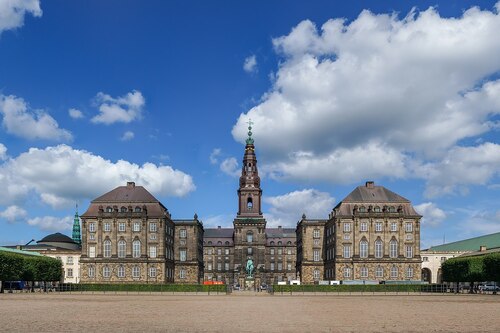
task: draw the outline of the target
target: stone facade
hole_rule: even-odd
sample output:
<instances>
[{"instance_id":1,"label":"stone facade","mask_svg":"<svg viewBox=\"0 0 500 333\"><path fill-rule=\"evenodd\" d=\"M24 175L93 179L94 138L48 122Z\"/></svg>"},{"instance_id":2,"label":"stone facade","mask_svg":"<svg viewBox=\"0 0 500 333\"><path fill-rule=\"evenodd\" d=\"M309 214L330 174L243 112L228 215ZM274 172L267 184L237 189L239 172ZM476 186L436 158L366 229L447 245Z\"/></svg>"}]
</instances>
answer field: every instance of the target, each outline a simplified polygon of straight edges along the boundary
<instances>
[{"instance_id":1,"label":"stone facade","mask_svg":"<svg viewBox=\"0 0 500 333\"><path fill-rule=\"evenodd\" d=\"M82 221L81 283L162 283L174 281L174 240L175 227L167 209L144 188L129 181L126 186L119 187L92 201L87 211L81 216Z\"/></svg>"},{"instance_id":2,"label":"stone facade","mask_svg":"<svg viewBox=\"0 0 500 333\"><path fill-rule=\"evenodd\" d=\"M175 234L174 243L175 247L174 251L175 255L175 280L177 283L196 284L203 282L203 237L204 231L202 225L195 214L194 220L174 220L175 226Z\"/></svg>"},{"instance_id":3,"label":"stone facade","mask_svg":"<svg viewBox=\"0 0 500 333\"><path fill-rule=\"evenodd\" d=\"M296 230L297 236L297 270L299 273L301 282L305 284L311 284L316 283L320 280L324 280L324 237L326 220L308 220L304 214L299 222L298 222Z\"/></svg>"},{"instance_id":4,"label":"stone facade","mask_svg":"<svg viewBox=\"0 0 500 333\"><path fill-rule=\"evenodd\" d=\"M325 278L331 280L421 280L420 234L420 222L421 216L417 214L408 200L392 192L381 186L375 186L373 182L367 182L365 186L359 186L347 197L334 208L326 225Z\"/></svg>"}]
</instances>

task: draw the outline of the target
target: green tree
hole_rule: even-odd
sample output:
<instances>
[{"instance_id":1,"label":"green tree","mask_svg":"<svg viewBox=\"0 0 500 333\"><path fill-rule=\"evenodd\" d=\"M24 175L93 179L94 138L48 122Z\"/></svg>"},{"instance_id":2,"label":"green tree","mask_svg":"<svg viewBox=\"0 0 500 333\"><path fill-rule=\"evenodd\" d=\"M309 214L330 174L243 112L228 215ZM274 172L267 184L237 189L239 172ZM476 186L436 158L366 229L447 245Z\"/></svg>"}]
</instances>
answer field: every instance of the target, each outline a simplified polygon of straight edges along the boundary
<instances>
[{"instance_id":1,"label":"green tree","mask_svg":"<svg viewBox=\"0 0 500 333\"><path fill-rule=\"evenodd\" d=\"M485 280L491 281L495 281L499 286L500 284L500 253L493 253L495 254L490 254L484 257L484 272ZM494 294L496 294L496 291L494 291Z\"/></svg>"}]
</instances>

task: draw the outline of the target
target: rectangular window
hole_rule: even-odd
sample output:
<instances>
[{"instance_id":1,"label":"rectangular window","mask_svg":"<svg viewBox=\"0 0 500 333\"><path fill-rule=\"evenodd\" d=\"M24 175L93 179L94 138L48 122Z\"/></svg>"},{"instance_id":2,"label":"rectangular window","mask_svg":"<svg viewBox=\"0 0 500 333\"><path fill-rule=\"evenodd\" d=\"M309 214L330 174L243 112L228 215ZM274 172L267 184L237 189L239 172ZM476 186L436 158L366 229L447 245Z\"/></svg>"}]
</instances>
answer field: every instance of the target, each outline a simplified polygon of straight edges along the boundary
<instances>
[{"instance_id":1,"label":"rectangular window","mask_svg":"<svg viewBox=\"0 0 500 333\"><path fill-rule=\"evenodd\" d=\"M375 225L375 231L378 232L382 232L382 222L376 222Z\"/></svg>"},{"instance_id":2,"label":"rectangular window","mask_svg":"<svg viewBox=\"0 0 500 333\"><path fill-rule=\"evenodd\" d=\"M207 270L211 271L212 269L212 263L208 263L207 266Z\"/></svg>"},{"instance_id":3,"label":"rectangular window","mask_svg":"<svg viewBox=\"0 0 500 333\"><path fill-rule=\"evenodd\" d=\"M68 256L67 259L67 263L68 265L72 265L73 263L73 257L72 256Z\"/></svg>"},{"instance_id":4,"label":"rectangular window","mask_svg":"<svg viewBox=\"0 0 500 333\"><path fill-rule=\"evenodd\" d=\"M88 269L88 274L89 278L93 278L95 275L95 270L94 266L89 266Z\"/></svg>"},{"instance_id":5,"label":"rectangular window","mask_svg":"<svg viewBox=\"0 0 500 333\"><path fill-rule=\"evenodd\" d=\"M181 279L185 279L186 277L186 271L183 269L182 268L179 272L179 276Z\"/></svg>"},{"instance_id":6,"label":"rectangular window","mask_svg":"<svg viewBox=\"0 0 500 333\"><path fill-rule=\"evenodd\" d=\"M67 273L67 277L69 278L73 278L73 268L68 268Z\"/></svg>"},{"instance_id":7,"label":"rectangular window","mask_svg":"<svg viewBox=\"0 0 500 333\"><path fill-rule=\"evenodd\" d=\"M406 258L412 258L413 256L413 248L414 247L406 245L408 246L405 246L406 252L405 250L406 256Z\"/></svg>"},{"instance_id":8,"label":"rectangular window","mask_svg":"<svg viewBox=\"0 0 500 333\"><path fill-rule=\"evenodd\" d=\"M208 249L207 252L208 255L212 255L213 251L212 253L212 249Z\"/></svg>"},{"instance_id":9,"label":"rectangular window","mask_svg":"<svg viewBox=\"0 0 500 333\"><path fill-rule=\"evenodd\" d=\"M315 246L319 246L320 245L319 241L320 243L320 239L315 239L314 238L313 243Z\"/></svg>"},{"instance_id":10,"label":"rectangular window","mask_svg":"<svg viewBox=\"0 0 500 333\"><path fill-rule=\"evenodd\" d=\"M126 224L122 222L121 221L118 225L118 231L121 232L125 232L126 228L126 226L125 228Z\"/></svg>"},{"instance_id":11,"label":"rectangular window","mask_svg":"<svg viewBox=\"0 0 500 333\"><path fill-rule=\"evenodd\" d=\"M185 249L181 249L180 252L180 261L186 261L187 254L187 250Z\"/></svg>"},{"instance_id":12,"label":"rectangular window","mask_svg":"<svg viewBox=\"0 0 500 333\"><path fill-rule=\"evenodd\" d=\"M157 232L157 223L153 222L151 222L149 226L151 228L149 228L150 230L148 231L153 232Z\"/></svg>"},{"instance_id":13,"label":"rectangular window","mask_svg":"<svg viewBox=\"0 0 500 333\"><path fill-rule=\"evenodd\" d=\"M222 270L222 263L219 262L217 265L217 270L220 271Z\"/></svg>"},{"instance_id":14,"label":"rectangular window","mask_svg":"<svg viewBox=\"0 0 500 333\"><path fill-rule=\"evenodd\" d=\"M106 232L110 232L111 230L111 224L109 223L104 223L104 231Z\"/></svg>"},{"instance_id":15,"label":"rectangular window","mask_svg":"<svg viewBox=\"0 0 500 333\"><path fill-rule=\"evenodd\" d=\"M248 248L247 249L247 253L248 255L252 255L253 251L254 250L250 247Z\"/></svg>"},{"instance_id":16,"label":"rectangular window","mask_svg":"<svg viewBox=\"0 0 500 333\"><path fill-rule=\"evenodd\" d=\"M343 258L350 258L351 256L351 246L349 245L344 245L343 248Z\"/></svg>"},{"instance_id":17,"label":"rectangular window","mask_svg":"<svg viewBox=\"0 0 500 333\"><path fill-rule=\"evenodd\" d=\"M179 233L179 237L182 238L187 238L187 230L185 229L181 229Z\"/></svg>"},{"instance_id":18,"label":"rectangular window","mask_svg":"<svg viewBox=\"0 0 500 333\"><path fill-rule=\"evenodd\" d=\"M274 271L275 265L274 263L270 263L270 270L273 271Z\"/></svg>"},{"instance_id":19,"label":"rectangular window","mask_svg":"<svg viewBox=\"0 0 500 333\"><path fill-rule=\"evenodd\" d=\"M94 233L90 233L89 236L89 240L93 240L91 241L95 240L95 234Z\"/></svg>"},{"instance_id":20,"label":"rectangular window","mask_svg":"<svg viewBox=\"0 0 500 333\"><path fill-rule=\"evenodd\" d=\"M225 251L225 255L229 255L229 248L226 248Z\"/></svg>"},{"instance_id":21,"label":"rectangular window","mask_svg":"<svg viewBox=\"0 0 500 333\"><path fill-rule=\"evenodd\" d=\"M155 234L150 234L150 240L156 240L157 239L157 235Z\"/></svg>"},{"instance_id":22,"label":"rectangular window","mask_svg":"<svg viewBox=\"0 0 500 333\"><path fill-rule=\"evenodd\" d=\"M95 232L95 223L89 223L89 232Z\"/></svg>"},{"instance_id":23,"label":"rectangular window","mask_svg":"<svg viewBox=\"0 0 500 333\"><path fill-rule=\"evenodd\" d=\"M217 255L219 255L219 257L222 253L222 251L219 247L217 250Z\"/></svg>"},{"instance_id":24,"label":"rectangular window","mask_svg":"<svg viewBox=\"0 0 500 333\"><path fill-rule=\"evenodd\" d=\"M282 248L278 248L277 250L277 254L280 255L282 255Z\"/></svg>"},{"instance_id":25,"label":"rectangular window","mask_svg":"<svg viewBox=\"0 0 500 333\"><path fill-rule=\"evenodd\" d=\"M351 230L351 224L349 223L344 222L343 228L344 232L350 232Z\"/></svg>"},{"instance_id":26,"label":"rectangular window","mask_svg":"<svg viewBox=\"0 0 500 333\"><path fill-rule=\"evenodd\" d=\"M275 249L273 248L270 249L270 254L273 255L275 254Z\"/></svg>"},{"instance_id":27,"label":"rectangular window","mask_svg":"<svg viewBox=\"0 0 500 333\"><path fill-rule=\"evenodd\" d=\"M155 278L157 274L157 270L156 267L150 267L149 270L149 277L154 278Z\"/></svg>"},{"instance_id":28,"label":"rectangular window","mask_svg":"<svg viewBox=\"0 0 500 333\"><path fill-rule=\"evenodd\" d=\"M424 262L428 262L428 257L424 257L422 258Z\"/></svg>"},{"instance_id":29,"label":"rectangular window","mask_svg":"<svg viewBox=\"0 0 500 333\"><path fill-rule=\"evenodd\" d=\"M360 227L360 231L364 232L368 231L368 223L366 222L361 222Z\"/></svg>"},{"instance_id":30,"label":"rectangular window","mask_svg":"<svg viewBox=\"0 0 500 333\"><path fill-rule=\"evenodd\" d=\"M293 264L289 263L287 265L287 270L290 271L292 270L292 265Z\"/></svg>"},{"instance_id":31,"label":"rectangular window","mask_svg":"<svg viewBox=\"0 0 500 333\"><path fill-rule=\"evenodd\" d=\"M140 232L140 222L134 222L133 225L133 232Z\"/></svg>"},{"instance_id":32,"label":"rectangular window","mask_svg":"<svg viewBox=\"0 0 500 333\"><path fill-rule=\"evenodd\" d=\"M149 254L150 258L156 258L157 256L157 247L155 246L150 246L149 250Z\"/></svg>"},{"instance_id":33,"label":"rectangular window","mask_svg":"<svg viewBox=\"0 0 500 333\"><path fill-rule=\"evenodd\" d=\"M440 258L441 262L445 262L446 261L446 257L441 257L441 260ZM427 261L426 259L425 261ZM426 257L425 256L425 258L426 258Z\"/></svg>"},{"instance_id":34,"label":"rectangular window","mask_svg":"<svg viewBox=\"0 0 500 333\"><path fill-rule=\"evenodd\" d=\"M344 278L350 278L351 276L351 268L349 267L345 267L343 272Z\"/></svg>"},{"instance_id":35,"label":"rectangular window","mask_svg":"<svg viewBox=\"0 0 500 333\"><path fill-rule=\"evenodd\" d=\"M413 241L413 234L411 233L405 235L405 240L411 241L412 239Z\"/></svg>"},{"instance_id":36,"label":"rectangular window","mask_svg":"<svg viewBox=\"0 0 500 333\"><path fill-rule=\"evenodd\" d=\"M413 224L411 222L407 222L406 224L405 222L405 231L408 232L412 232L413 230Z\"/></svg>"},{"instance_id":37,"label":"rectangular window","mask_svg":"<svg viewBox=\"0 0 500 333\"><path fill-rule=\"evenodd\" d=\"M227 261L225 264L225 270L228 271L229 271L229 264Z\"/></svg>"},{"instance_id":38,"label":"rectangular window","mask_svg":"<svg viewBox=\"0 0 500 333\"><path fill-rule=\"evenodd\" d=\"M319 250L314 250L313 253L313 260L317 262L318 261L320 261L320 254Z\"/></svg>"},{"instance_id":39,"label":"rectangular window","mask_svg":"<svg viewBox=\"0 0 500 333\"><path fill-rule=\"evenodd\" d=\"M282 268L282 264L283 263L279 262L278 261L277 266L278 271L281 271L283 267Z\"/></svg>"},{"instance_id":40,"label":"rectangular window","mask_svg":"<svg viewBox=\"0 0 500 333\"><path fill-rule=\"evenodd\" d=\"M392 222L391 225L391 232L396 232L397 230L397 222Z\"/></svg>"},{"instance_id":41,"label":"rectangular window","mask_svg":"<svg viewBox=\"0 0 500 333\"><path fill-rule=\"evenodd\" d=\"M89 246L89 257L91 258L95 258L96 254L96 247L94 245L90 245L92 246Z\"/></svg>"},{"instance_id":42,"label":"rectangular window","mask_svg":"<svg viewBox=\"0 0 500 333\"><path fill-rule=\"evenodd\" d=\"M313 232L313 238L320 238L320 230L318 229L314 229Z\"/></svg>"},{"instance_id":43,"label":"rectangular window","mask_svg":"<svg viewBox=\"0 0 500 333\"><path fill-rule=\"evenodd\" d=\"M287 249L287 255L291 255L292 254L292 250L291 249Z\"/></svg>"},{"instance_id":44,"label":"rectangular window","mask_svg":"<svg viewBox=\"0 0 500 333\"><path fill-rule=\"evenodd\" d=\"M344 234L343 237L344 240L350 240L350 234Z\"/></svg>"}]
</instances>

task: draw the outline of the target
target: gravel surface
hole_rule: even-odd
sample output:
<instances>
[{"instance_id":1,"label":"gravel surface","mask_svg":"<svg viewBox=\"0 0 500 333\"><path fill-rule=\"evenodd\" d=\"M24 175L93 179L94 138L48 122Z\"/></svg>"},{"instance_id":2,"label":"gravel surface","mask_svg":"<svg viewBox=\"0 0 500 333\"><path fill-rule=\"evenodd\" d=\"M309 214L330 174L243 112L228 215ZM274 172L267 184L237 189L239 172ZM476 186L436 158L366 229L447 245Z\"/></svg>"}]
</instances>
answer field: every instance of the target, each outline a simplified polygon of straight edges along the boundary
<instances>
[{"instance_id":1,"label":"gravel surface","mask_svg":"<svg viewBox=\"0 0 500 333\"><path fill-rule=\"evenodd\" d=\"M108 331L131 332L327 332L500 332L500 295L424 295L394 296L358 295L354 296L322 295L273 296L263 293L241 293L229 295L148 295L30 294L0 294L0 332L104 332Z\"/></svg>"}]
</instances>

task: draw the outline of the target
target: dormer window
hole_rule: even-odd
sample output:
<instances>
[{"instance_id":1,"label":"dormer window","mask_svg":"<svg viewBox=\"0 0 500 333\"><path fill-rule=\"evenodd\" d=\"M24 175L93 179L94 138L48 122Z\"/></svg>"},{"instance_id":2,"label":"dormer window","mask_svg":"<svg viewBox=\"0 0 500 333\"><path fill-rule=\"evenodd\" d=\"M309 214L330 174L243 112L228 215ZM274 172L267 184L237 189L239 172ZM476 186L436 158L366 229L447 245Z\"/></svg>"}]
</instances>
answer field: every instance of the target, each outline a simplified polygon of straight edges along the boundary
<instances>
[{"instance_id":1,"label":"dormer window","mask_svg":"<svg viewBox=\"0 0 500 333\"><path fill-rule=\"evenodd\" d=\"M113 211L112 207L109 206L106 208L106 212L112 212Z\"/></svg>"},{"instance_id":2,"label":"dormer window","mask_svg":"<svg viewBox=\"0 0 500 333\"><path fill-rule=\"evenodd\" d=\"M133 211L137 212L141 212L141 208L139 207L135 207L135 210Z\"/></svg>"},{"instance_id":3,"label":"dormer window","mask_svg":"<svg viewBox=\"0 0 500 333\"><path fill-rule=\"evenodd\" d=\"M362 206L360 207L359 208L359 212L361 213L365 213L366 211L366 207Z\"/></svg>"},{"instance_id":4,"label":"dormer window","mask_svg":"<svg viewBox=\"0 0 500 333\"><path fill-rule=\"evenodd\" d=\"M127 212L127 208L123 206L121 208L121 212Z\"/></svg>"},{"instance_id":5,"label":"dormer window","mask_svg":"<svg viewBox=\"0 0 500 333\"><path fill-rule=\"evenodd\" d=\"M381 210L382 209L378 206L375 206L374 208L374 212L380 212Z\"/></svg>"}]
</instances>

